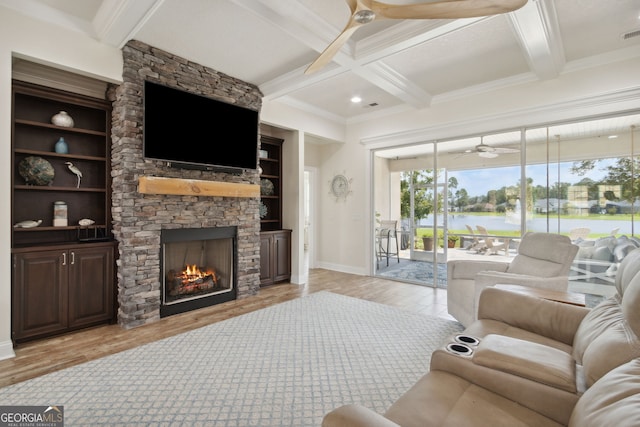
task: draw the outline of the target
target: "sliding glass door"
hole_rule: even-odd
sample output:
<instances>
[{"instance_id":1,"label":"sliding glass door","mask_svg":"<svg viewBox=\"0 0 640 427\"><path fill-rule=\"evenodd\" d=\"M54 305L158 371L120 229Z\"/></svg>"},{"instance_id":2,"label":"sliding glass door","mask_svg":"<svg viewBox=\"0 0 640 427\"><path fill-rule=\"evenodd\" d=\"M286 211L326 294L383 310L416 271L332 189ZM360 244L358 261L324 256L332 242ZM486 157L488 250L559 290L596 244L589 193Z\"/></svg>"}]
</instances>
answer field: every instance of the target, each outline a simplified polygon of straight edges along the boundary
<instances>
[{"instance_id":1,"label":"sliding glass door","mask_svg":"<svg viewBox=\"0 0 640 427\"><path fill-rule=\"evenodd\" d=\"M580 248L571 273L570 290L607 296L612 293L617 266L627 252L640 246L640 239L636 237L640 198L640 159L637 146L640 113L614 116L458 138L375 152L375 169L395 178L389 179L376 177L374 202L377 211L381 199L399 217L406 251L401 251L408 260L432 263L433 271L439 271L436 265L454 257L505 259L510 260L517 252L517 244L523 232L541 231L568 235ZM479 234L508 243L507 251L487 252L473 249L473 238ZM385 197L379 198L380 181L390 188ZM456 248L447 248L444 235L451 236ZM432 247L427 242L422 237L433 237Z\"/></svg>"}]
</instances>

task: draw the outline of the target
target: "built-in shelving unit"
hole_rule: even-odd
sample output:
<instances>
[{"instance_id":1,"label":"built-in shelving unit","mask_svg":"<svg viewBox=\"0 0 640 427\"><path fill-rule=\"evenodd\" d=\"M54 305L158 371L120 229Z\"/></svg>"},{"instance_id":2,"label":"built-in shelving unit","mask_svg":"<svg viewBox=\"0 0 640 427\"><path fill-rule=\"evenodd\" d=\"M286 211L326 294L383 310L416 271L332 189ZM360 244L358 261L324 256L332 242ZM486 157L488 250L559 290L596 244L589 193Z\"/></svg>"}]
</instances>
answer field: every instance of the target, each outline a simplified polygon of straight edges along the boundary
<instances>
[{"instance_id":1,"label":"built-in shelving unit","mask_svg":"<svg viewBox=\"0 0 640 427\"><path fill-rule=\"evenodd\" d=\"M261 179L261 202L266 210L266 214L261 217L261 231L267 231L278 230L282 228L282 148L283 140L269 136L261 136L261 146L260 167L262 168Z\"/></svg>"},{"instance_id":2,"label":"built-in shelving unit","mask_svg":"<svg viewBox=\"0 0 640 427\"><path fill-rule=\"evenodd\" d=\"M262 135L261 142L260 168L262 168L261 179L261 203L265 211L261 215L261 277L261 287L289 280L291 276L291 230L282 229L282 152L283 139Z\"/></svg>"},{"instance_id":3,"label":"built-in shelving unit","mask_svg":"<svg viewBox=\"0 0 640 427\"><path fill-rule=\"evenodd\" d=\"M111 233L110 146L111 107L108 101L14 80L12 96L12 225L27 221L41 221L39 225L31 228L12 227L13 276L12 307L12 334L15 342L51 335L112 320L114 313L114 264L115 244ZM27 157L33 157L54 171L53 178L43 186L27 182L20 172L20 165ZM66 224L54 224L54 202L66 203L67 219ZM67 127L52 124L52 116L65 110L74 120L73 126ZM54 146L61 137L69 147L67 152L56 152ZM69 170L69 162L83 173L78 185L78 176ZM87 225L80 225L80 219L90 219L93 223Z\"/></svg>"}]
</instances>

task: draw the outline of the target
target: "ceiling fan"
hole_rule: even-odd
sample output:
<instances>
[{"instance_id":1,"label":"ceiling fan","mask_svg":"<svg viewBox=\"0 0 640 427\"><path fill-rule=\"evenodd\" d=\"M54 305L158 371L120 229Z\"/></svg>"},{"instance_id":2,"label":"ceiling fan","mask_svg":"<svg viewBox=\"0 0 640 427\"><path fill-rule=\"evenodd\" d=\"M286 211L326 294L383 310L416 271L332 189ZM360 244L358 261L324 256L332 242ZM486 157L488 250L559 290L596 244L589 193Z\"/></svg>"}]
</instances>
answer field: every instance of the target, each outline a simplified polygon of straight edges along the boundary
<instances>
[{"instance_id":1,"label":"ceiling fan","mask_svg":"<svg viewBox=\"0 0 640 427\"><path fill-rule=\"evenodd\" d=\"M525 5L528 0L442 0L415 4L399 5L382 3L375 0L346 0L351 12L351 17L343 30L334 41L330 43L315 61L306 69L305 74L310 74L324 67L336 54L358 28L371 22L386 19L456 19L494 15L514 11Z\"/></svg>"},{"instance_id":2,"label":"ceiling fan","mask_svg":"<svg viewBox=\"0 0 640 427\"><path fill-rule=\"evenodd\" d=\"M488 158L495 158L502 154L508 154L517 153L521 150L513 148L497 147L493 147L484 143L481 137L481 142L472 149L465 150L463 154L477 153L479 157Z\"/></svg>"}]
</instances>

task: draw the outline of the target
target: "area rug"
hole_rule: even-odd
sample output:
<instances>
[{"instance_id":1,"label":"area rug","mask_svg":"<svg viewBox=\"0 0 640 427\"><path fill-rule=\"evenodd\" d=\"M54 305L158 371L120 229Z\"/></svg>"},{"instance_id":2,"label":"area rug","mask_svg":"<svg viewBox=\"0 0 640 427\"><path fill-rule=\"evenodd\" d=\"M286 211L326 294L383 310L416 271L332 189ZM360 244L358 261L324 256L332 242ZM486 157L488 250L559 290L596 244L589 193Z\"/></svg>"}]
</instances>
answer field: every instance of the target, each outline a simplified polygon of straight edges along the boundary
<instances>
[{"instance_id":1,"label":"area rug","mask_svg":"<svg viewBox=\"0 0 640 427\"><path fill-rule=\"evenodd\" d=\"M462 330L460 323L440 318L417 314L381 304L327 292L319 292L83 364L0 389L0 405L60 405L64 406L65 426L223 426L244 427L318 426L327 412L343 404L358 403L382 413L428 370L432 351L446 342L448 337Z\"/></svg>"},{"instance_id":2,"label":"area rug","mask_svg":"<svg viewBox=\"0 0 640 427\"><path fill-rule=\"evenodd\" d=\"M407 260L401 259L399 263L390 261L389 266L381 268L376 274L384 277L433 286L434 282L434 274L433 263L422 261ZM438 279L436 287L441 288L446 288L447 282L447 267L445 263L437 263Z\"/></svg>"}]
</instances>

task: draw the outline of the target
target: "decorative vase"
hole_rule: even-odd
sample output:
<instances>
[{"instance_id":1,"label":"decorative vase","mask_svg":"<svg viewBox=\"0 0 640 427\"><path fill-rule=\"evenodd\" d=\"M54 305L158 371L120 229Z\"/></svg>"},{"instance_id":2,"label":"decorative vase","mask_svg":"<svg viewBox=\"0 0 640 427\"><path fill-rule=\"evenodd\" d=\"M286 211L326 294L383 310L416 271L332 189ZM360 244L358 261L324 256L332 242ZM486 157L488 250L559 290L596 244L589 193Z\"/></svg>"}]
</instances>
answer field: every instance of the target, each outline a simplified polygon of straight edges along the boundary
<instances>
[{"instance_id":1,"label":"decorative vase","mask_svg":"<svg viewBox=\"0 0 640 427\"><path fill-rule=\"evenodd\" d=\"M54 125L62 127L73 127L74 125L74 121L70 115L66 112L65 111L61 111L53 116L52 115L51 121Z\"/></svg>"},{"instance_id":2,"label":"decorative vase","mask_svg":"<svg viewBox=\"0 0 640 427\"><path fill-rule=\"evenodd\" d=\"M69 150L68 151L68 146L66 142L63 137L60 137L58 141L56 143L54 149L56 153L63 154L68 154Z\"/></svg>"}]
</instances>

